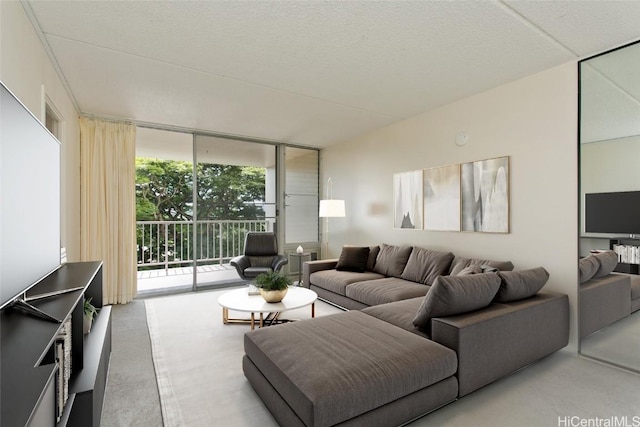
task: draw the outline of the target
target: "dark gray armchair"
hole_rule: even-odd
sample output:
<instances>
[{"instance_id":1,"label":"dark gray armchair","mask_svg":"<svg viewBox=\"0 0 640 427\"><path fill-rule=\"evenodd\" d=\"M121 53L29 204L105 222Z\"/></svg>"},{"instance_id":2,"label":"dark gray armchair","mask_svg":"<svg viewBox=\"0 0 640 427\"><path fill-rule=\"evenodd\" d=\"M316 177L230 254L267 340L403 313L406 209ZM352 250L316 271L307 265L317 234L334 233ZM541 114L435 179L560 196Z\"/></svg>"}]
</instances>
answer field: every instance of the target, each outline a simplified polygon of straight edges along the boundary
<instances>
[{"instance_id":1,"label":"dark gray armchair","mask_svg":"<svg viewBox=\"0 0 640 427\"><path fill-rule=\"evenodd\" d=\"M235 267L240 277L245 280L251 280L258 276L259 274L272 271L278 272L282 267L288 263L288 259L284 256L278 254L278 247L276 234L269 232L250 232L245 235L244 255L238 256L230 260L230 264Z\"/></svg>"}]
</instances>

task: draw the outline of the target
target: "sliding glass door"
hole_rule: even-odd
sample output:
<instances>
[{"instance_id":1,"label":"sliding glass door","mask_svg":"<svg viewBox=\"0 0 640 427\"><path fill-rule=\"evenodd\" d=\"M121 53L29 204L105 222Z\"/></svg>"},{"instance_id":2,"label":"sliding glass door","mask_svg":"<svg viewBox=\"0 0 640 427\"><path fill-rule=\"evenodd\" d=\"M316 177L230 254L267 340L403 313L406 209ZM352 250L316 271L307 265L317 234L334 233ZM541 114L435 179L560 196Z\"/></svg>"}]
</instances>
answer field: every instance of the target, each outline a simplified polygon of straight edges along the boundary
<instances>
[{"instance_id":1,"label":"sliding glass door","mask_svg":"<svg viewBox=\"0 0 640 427\"><path fill-rule=\"evenodd\" d=\"M284 166L283 170L284 178L284 195L285 207L284 211L285 237L284 251L289 257L288 272L295 276L295 280L301 279L300 270L304 261L317 259L320 252L318 223L319 185L319 154L318 150L294 147L284 147ZM296 250L300 246L303 250L303 254L297 254Z\"/></svg>"},{"instance_id":2,"label":"sliding glass door","mask_svg":"<svg viewBox=\"0 0 640 427\"><path fill-rule=\"evenodd\" d=\"M139 294L182 289L191 289L193 284L193 159L193 138L191 134L138 128L136 142L136 210L138 289Z\"/></svg>"},{"instance_id":3,"label":"sliding glass door","mask_svg":"<svg viewBox=\"0 0 640 427\"><path fill-rule=\"evenodd\" d=\"M316 258L319 252L318 233L318 150L254 142L204 135L139 128L137 140L137 180L136 184L138 259L138 293L195 289L240 281L237 273L229 264L230 259L243 253L245 233L249 231L272 231L277 233L281 252L290 257L290 263L283 271L297 277L301 261ZM297 246L304 246L304 259L296 255Z\"/></svg>"},{"instance_id":4,"label":"sliding glass door","mask_svg":"<svg viewBox=\"0 0 640 427\"><path fill-rule=\"evenodd\" d=\"M238 274L228 263L231 258L243 253L245 233L249 231L277 231L277 203L276 146L209 136L196 135L195 140L195 157L196 185L194 189L195 211L196 215L194 237L196 244L196 254L195 287L205 286L238 281Z\"/></svg>"}]
</instances>

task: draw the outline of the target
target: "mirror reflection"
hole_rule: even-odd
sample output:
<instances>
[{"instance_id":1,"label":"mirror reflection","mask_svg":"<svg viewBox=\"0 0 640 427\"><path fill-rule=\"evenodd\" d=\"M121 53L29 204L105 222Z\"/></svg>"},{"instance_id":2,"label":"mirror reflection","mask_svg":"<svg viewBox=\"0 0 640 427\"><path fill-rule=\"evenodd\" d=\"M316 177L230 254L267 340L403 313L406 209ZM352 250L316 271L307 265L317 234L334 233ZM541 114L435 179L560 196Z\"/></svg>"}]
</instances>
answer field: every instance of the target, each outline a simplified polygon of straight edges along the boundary
<instances>
[{"instance_id":1,"label":"mirror reflection","mask_svg":"<svg viewBox=\"0 0 640 427\"><path fill-rule=\"evenodd\" d=\"M579 286L580 346L581 354L625 368L640 372L640 214L640 42L582 61L579 66L580 76L580 230L579 255L580 282Z\"/></svg>"}]
</instances>

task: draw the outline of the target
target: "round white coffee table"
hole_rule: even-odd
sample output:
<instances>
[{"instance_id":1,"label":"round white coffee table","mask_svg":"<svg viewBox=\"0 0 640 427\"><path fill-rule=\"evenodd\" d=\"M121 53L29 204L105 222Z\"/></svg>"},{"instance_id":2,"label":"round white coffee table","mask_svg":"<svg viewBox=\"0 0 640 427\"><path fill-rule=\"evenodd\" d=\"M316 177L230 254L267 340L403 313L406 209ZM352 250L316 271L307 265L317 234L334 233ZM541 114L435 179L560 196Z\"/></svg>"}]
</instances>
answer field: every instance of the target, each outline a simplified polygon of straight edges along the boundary
<instances>
[{"instance_id":1,"label":"round white coffee table","mask_svg":"<svg viewBox=\"0 0 640 427\"><path fill-rule=\"evenodd\" d=\"M315 292L303 287L289 287L287 293L281 302L277 303L267 303L261 295L249 295L247 287L225 293L219 297L218 302L223 309L223 324L238 323L250 323L252 331L255 327L256 321L255 314L259 313L259 327L263 327L266 321L272 323L278 321L281 313L286 311L311 305L311 318L315 317L315 302L318 296ZM250 319L229 318L229 310L250 313ZM266 312L267 316L263 316Z\"/></svg>"}]
</instances>

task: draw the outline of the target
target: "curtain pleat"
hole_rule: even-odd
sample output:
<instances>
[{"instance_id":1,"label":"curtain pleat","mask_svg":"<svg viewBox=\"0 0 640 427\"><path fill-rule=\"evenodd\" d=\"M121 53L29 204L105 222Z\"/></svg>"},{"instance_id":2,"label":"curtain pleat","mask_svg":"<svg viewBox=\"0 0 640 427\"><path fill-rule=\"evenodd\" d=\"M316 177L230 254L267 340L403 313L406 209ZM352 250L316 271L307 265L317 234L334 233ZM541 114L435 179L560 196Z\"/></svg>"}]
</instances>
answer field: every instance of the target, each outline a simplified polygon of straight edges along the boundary
<instances>
[{"instance_id":1,"label":"curtain pleat","mask_svg":"<svg viewBox=\"0 0 640 427\"><path fill-rule=\"evenodd\" d=\"M136 270L135 185L135 143L136 129L134 125L115 123L81 117L80 123L81 171L81 260L86 261L103 260L103 299L105 304L127 303L137 296Z\"/></svg>"}]
</instances>

